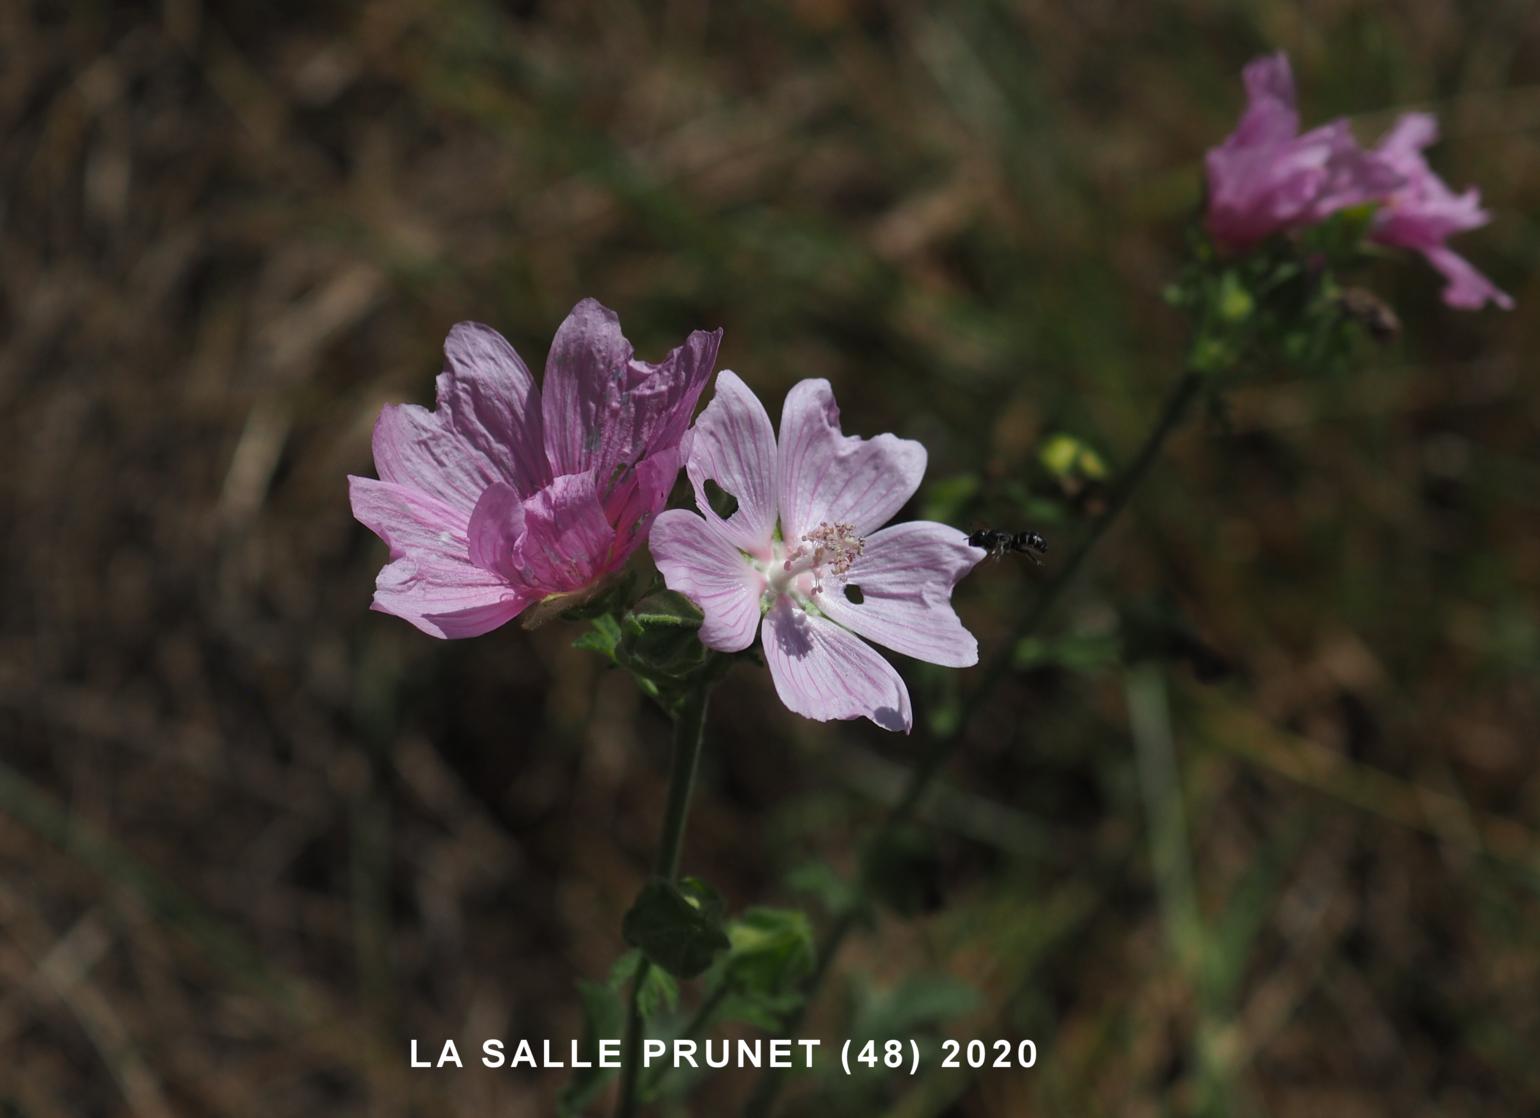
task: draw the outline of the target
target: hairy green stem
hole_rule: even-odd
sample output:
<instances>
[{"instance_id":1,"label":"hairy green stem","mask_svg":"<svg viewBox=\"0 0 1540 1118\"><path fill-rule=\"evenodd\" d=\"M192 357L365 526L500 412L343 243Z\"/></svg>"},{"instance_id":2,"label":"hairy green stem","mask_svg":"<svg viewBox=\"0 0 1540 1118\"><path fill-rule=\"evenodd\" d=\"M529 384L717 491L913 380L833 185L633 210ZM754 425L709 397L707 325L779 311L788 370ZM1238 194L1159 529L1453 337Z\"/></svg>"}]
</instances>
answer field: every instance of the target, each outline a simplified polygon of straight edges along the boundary
<instances>
[{"instance_id":1,"label":"hairy green stem","mask_svg":"<svg viewBox=\"0 0 1540 1118\"><path fill-rule=\"evenodd\" d=\"M1017 645L1038 627L1078 575L1085 562L1148 473L1171 434L1179 427L1203 389L1203 376L1188 370L1169 393L1160 415L1144 439L1132 462L1110 489L1103 513L1093 521L1079 545L1053 576L980 673L979 680L960 707L958 720L946 732L936 736L912 771L901 796L883 820L871 843L878 849L911 820L930 787L963 738L973 718L996 687L1010 674ZM852 904L835 918L818 946L816 967L804 985L804 1001L787 1022L786 1034L795 1034L830 969L832 961L856 924L860 904ZM768 1118L784 1079L777 1068L763 1071L744 1112L747 1118Z\"/></svg>"},{"instance_id":2,"label":"hairy green stem","mask_svg":"<svg viewBox=\"0 0 1540 1118\"><path fill-rule=\"evenodd\" d=\"M662 832L654 868L655 877L672 883L677 879L690 802L700 755L711 681L703 680L690 690L675 716L670 782ZM641 1048L644 1027L639 998L652 964L644 957L639 960L632 982L622 1059L622 1079L615 1112L617 1118L631 1118L637 1111Z\"/></svg>"}]
</instances>

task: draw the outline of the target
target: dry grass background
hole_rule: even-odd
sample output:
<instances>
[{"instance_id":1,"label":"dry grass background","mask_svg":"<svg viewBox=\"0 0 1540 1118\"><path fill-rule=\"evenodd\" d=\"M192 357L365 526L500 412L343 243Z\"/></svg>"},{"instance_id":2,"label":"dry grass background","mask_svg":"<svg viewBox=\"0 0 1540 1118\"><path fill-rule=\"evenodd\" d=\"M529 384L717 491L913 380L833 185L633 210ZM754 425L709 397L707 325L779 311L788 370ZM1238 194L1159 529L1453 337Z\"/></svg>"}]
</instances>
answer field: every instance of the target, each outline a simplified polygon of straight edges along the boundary
<instances>
[{"instance_id":1,"label":"dry grass background","mask_svg":"<svg viewBox=\"0 0 1540 1118\"><path fill-rule=\"evenodd\" d=\"M981 992L946 1034L1036 1038L1039 1068L869 1083L797 1082L786 1112L927 1115L1525 1115L1540 1112L1540 775L1540 398L1533 389L1540 204L1540 15L1529 0L1293 3L798 2L229 4L0 5L0 922L0 1113L13 1117L548 1114L559 1075L408 1071L405 1038L575 1035L575 980L607 971L660 816L666 728L626 684L571 648L572 625L443 645L365 608L383 549L348 516L343 475L369 470L368 431L381 402L428 399L446 327L464 317L496 323L535 366L567 307L590 293L617 309L641 352L655 357L693 327L725 326L724 360L771 398L803 375L833 379L851 431L895 430L928 443L932 482L983 472L969 516L1007 522L1043 434L1066 429L1126 455L1180 361L1181 325L1157 297L1176 267L1202 149L1231 126L1245 58L1276 43L1292 50L1309 118L1353 112L1366 139L1408 104L1434 105L1447 127L1436 161L1455 183L1480 182L1498 220L1464 245L1520 302L1511 315L1447 312L1420 264L1389 261L1369 279L1401 309L1408 337L1337 381L1268 374L1181 437L1055 626L1093 645L1129 604L1180 615L1233 669L1212 685L1177 663L1026 668L983 716L926 820L946 904L913 922L886 917L856 938L812 1026L839 1038L916 975L947 975ZM796 900L784 875L810 858L849 872L856 837L894 791L909 745L865 726L815 727L781 711L762 675L738 670L714 711L686 865L743 903ZM1034 572L1003 564L983 569L958 598L987 648L1034 586ZM731 1075L698 1093L687 1113L732 1114L749 1080ZM942 705L947 683L907 666L919 694Z\"/></svg>"}]
</instances>

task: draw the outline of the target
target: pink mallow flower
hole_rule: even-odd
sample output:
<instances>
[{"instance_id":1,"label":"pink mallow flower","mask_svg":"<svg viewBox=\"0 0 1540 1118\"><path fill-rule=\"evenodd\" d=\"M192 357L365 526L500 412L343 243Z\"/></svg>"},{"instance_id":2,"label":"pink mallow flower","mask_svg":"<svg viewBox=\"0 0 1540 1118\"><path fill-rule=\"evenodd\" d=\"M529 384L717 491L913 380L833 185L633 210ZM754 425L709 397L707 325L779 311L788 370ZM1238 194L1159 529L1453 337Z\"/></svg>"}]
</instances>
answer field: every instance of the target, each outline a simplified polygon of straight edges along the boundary
<instances>
[{"instance_id":1,"label":"pink mallow flower","mask_svg":"<svg viewBox=\"0 0 1540 1118\"><path fill-rule=\"evenodd\" d=\"M1337 211L1377 198L1400 184L1402 178L1385 159L1360 149L1345 119L1339 119L1300 135L1293 76L1285 53L1280 52L1255 59L1242 72L1249 102L1234 132L1206 155L1207 199L1206 227L1215 242L1230 250L1243 250L1277 233L1316 224Z\"/></svg>"},{"instance_id":2,"label":"pink mallow flower","mask_svg":"<svg viewBox=\"0 0 1540 1118\"><path fill-rule=\"evenodd\" d=\"M1404 182L1388 194L1374 220L1369 237L1377 242L1419 251L1447 281L1442 297L1447 305L1461 309L1480 309L1488 300L1507 310L1512 308L1513 300L1444 243L1449 236L1487 224L1491 215L1480 207L1479 191L1472 187L1457 195L1431 170L1421 150L1436 141L1438 128L1435 118L1422 112L1404 114L1375 150L1380 158L1398 172Z\"/></svg>"},{"instance_id":3,"label":"pink mallow flower","mask_svg":"<svg viewBox=\"0 0 1540 1118\"><path fill-rule=\"evenodd\" d=\"M681 464L681 442L717 354L722 331L694 333L657 366L636 360L614 313L590 298L578 304L556 332L546 367L543 399L523 361L499 332L478 323L459 323L449 332L434 411L415 405L385 406L373 432L373 456L380 479L349 476L352 513L389 545L390 561L378 575L372 608L401 617L432 636L457 639L486 633L530 608L534 620L584 600L627 561L665 503Z\"/></svg>"},{"instance_id":4,"label":"pink mallow flower","mask_svg":"<svg viewBox=\"0 0 1540 1118\"><path fill-rule=\"evenodd\" d=\"M785 398L778 440L764 407L738 376L724 370L717 378L715 396L696 422L686 467L700 513L673 509L657 517L649 536L651 553L668 586L692 599L705 613L700 639L710 648L732 653L752 646L763 620L763 650L777 693L789 710L819 721L865 717L887 729L909 731L913 723L909 695L900 674L861 637L903 654L944 666L963 667L977 663L977 645L949 602L953 587L986 553L968 545L965 533L939 523L911 522L882 527L916 491L925 470L926 452L919 443L885 434L869 440L842 435L830 385L824 380L803 380ZM712 510L705 487L709 480L737 499L737 508L725 521Z\"/></svg>"}]
</instances>

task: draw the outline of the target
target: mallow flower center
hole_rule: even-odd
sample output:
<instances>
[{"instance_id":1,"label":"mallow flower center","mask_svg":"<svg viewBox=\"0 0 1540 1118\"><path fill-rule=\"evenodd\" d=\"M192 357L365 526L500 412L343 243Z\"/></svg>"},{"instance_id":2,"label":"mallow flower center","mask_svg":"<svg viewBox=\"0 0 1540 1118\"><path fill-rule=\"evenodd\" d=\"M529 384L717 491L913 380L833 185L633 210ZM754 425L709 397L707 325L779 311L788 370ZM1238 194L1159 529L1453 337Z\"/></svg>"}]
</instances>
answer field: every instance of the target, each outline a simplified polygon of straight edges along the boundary
<instances>
[{"instance_id":1,"label":"mallow flower center","mask_svg":"<svg viewBox=\"0 0 1540 1118\"><path fill-rule=\"evenodd\" d=\"M759 566L767 581L767 597L770 602L789 591L808 599L822 592L824 576L843 577L864 550L864 541L856 533L852 524L823 522L792 545L779 539L774 541L769 561Z\"/></svg>"}]
</instances>

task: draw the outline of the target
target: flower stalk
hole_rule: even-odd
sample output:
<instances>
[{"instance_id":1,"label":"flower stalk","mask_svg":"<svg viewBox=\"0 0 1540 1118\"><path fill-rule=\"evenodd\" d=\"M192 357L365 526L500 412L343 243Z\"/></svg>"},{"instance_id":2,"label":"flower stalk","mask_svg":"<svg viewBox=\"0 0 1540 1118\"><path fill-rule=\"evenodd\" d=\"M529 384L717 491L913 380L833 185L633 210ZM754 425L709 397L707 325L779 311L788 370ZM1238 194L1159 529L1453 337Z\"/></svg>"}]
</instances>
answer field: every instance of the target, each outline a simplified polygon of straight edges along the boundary
<instances>
[{"instance_id":1,"label":"flower stalk","mask_svg":"<svg viewBox=\"0 0 1540 1118\"><path fill-rule=\"evenodd\" d=\"M675 712L670 781L661 835L654 868L654 876L671 884L677 881L689 810L703 739L704 722L715 677L710 673L702 673L697 682L686 691ZM645 1024L640 1005L641 993L652 965L644 955L638 961L632 981L626 1028L622 1051L622 1077L615 1113L617 1118L631 1118L637 1110L641 1046Z\"/></svg>"}]
</instances>

